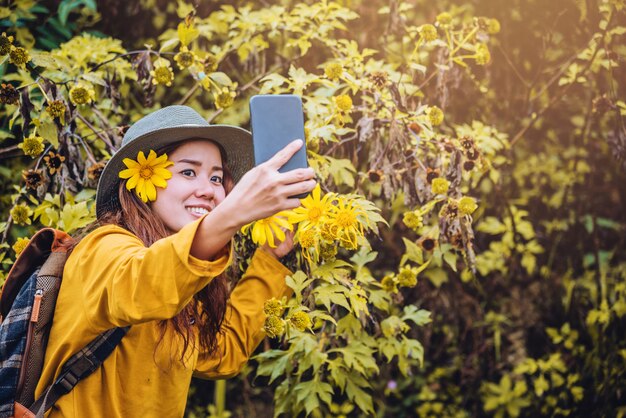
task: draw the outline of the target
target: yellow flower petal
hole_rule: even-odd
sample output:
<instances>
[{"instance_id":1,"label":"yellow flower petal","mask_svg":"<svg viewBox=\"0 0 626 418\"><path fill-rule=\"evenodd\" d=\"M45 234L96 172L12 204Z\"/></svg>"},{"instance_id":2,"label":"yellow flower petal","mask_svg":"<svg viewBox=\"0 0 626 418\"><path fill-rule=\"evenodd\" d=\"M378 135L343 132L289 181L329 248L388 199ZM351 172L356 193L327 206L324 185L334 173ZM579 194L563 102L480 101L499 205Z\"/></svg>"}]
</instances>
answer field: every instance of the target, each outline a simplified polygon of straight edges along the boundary
<instances>
[{"instance_id":1,"label":"yellow flower petal","mask_svg":"<svg viewBox=\"0 0 626 418\"><path fill-rule=\"evenodd\" d=\"M137 162L129 158L124 158L123 161L127 168L132 169L138 169L140 168L140 164Z\"/></svg>"},{"instance_id":2,"label":"yellow flower petal","mask_svg":"<svg viewBox=\"0 0 626 418\"><path fill-rule=\"evenodd\" d=\"M138 172L137 169L132 168L128 168L119 172L119 176L121 179L125 179L129 178L134 175Z\"/></svg>"},{"instance_id":3,"label":"yellow flower petal","mask_svg":"<svg viewBox=\"0 0 626 418\"><path fill-rule=\"evenodd\" d=\"M152 181L145 181L144 186L146 195L149 201L152 201L156 200L156 190L155 186Z\"/></svg>"},{"instance_id":4,"label":"yellow flower petal","mask_svg":"<svg viewBox=\"0 0 626 418\"><path fill-rule=\"evenodd\" d=\"M137 158L137 162L142 166L146 165L147 161L145 156L143 152L144 151L139 151Z\"/></svg>"},{"instance_id":5,"label":"yellow flower petal","mask_svg":"<svg viewBox=\"0 0 626 418\"><path fill-rule=\"evenodd\" d=\"M168 179L172 177L172 172L164 168L158 167L156 167L152 170L154 170L154 174L159 176L165 179Z\"/></svg>"},{"instance_id":6,"label":"yellow flower petal","mask_svg":"<svg viewBox=\"0 0 626 418\"><path fill-rule=\"evenodd\" d=\"M155 186L159 187L164 188L167 186L167 183L165 179L160 176L156 175L153 175L150 180L154 185Z\"/></svg>"},{"instance_id":7,"label":"yellow flower petal","mask_svg":"<svg viewBox=\"0 0 626 418\"><path fill-rule=\"evenodd\" d=\"M138 173L136 171L133 176L127 180L126 185L127 190L131 190L138 185L137 184L137 183L140 177Z\"/></svg>"}]
</instances>

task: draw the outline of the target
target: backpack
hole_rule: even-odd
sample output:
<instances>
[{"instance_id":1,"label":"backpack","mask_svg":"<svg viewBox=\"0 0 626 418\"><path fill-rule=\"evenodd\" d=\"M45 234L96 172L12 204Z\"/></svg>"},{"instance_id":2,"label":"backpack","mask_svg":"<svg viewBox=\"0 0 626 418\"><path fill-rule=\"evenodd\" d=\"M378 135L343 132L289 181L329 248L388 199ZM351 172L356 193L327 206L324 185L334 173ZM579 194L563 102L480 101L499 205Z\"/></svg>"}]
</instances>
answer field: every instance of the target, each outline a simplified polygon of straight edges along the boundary
<instances>
[{"instance_id":1,"label":"backpack","mask_svg":"<svg viewBox=\"0 0 626 418\"><path fill-rule=\"evenodd\" d=\"M50 228L44 228L36 233L14 263L5 281L0 298L0 418L40 418L63 395L67 393L81 380L97 369L119 343L130 327L116 328L104 332L68 360L63 366L59 377L35 400L34 395L43 367L44 357L64 267L68 256L67 251L71 238L64 232Z\"/></svg>"}]
</instances>

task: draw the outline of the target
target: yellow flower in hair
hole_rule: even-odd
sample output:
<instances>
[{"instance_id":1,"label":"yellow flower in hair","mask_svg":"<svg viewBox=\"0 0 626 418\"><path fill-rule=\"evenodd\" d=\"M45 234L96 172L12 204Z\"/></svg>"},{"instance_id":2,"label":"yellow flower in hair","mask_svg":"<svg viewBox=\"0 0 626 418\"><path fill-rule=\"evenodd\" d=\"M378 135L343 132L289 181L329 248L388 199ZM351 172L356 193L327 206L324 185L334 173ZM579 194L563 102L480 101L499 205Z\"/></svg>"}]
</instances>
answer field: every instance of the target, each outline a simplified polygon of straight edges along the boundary
<instances>
[{"instance_id":1,"label":"yellow flower in hair","mask_svg":"<svg viewBox=\"0 0 626 418\"><path fill-rule=\"evenodd\" d=\"M288 211L282 211L270 217L256 221L250 224L244 226L241 230L244 235L251 227L251 236L253 242L259 245L264 245L266 242L271 248L276 248L274 237L276 237L280 243L285 240L286 235L283 229L293 230L293 226L287 219Z\"/></svg>"},{"instance_id":2,"label":"yellow flower in hair","mask_svg":"<svg viewBox=\"0 0 626 418\"><path fill-rule=\"evenodd\" d=\"M167 153L157 157L155 150L150 150L147 159L143 151L139 151L136 161L126 157L123 161L127 168L119 172L120 179L127 179L126 186L127 190L135 189L136 194L140 197L143 202L153 201L156 200L156 187L165 188L167 184L166 180L172 177L172 173L165 168L174 164L167 159Z\"/></svg>"}]
</instances>

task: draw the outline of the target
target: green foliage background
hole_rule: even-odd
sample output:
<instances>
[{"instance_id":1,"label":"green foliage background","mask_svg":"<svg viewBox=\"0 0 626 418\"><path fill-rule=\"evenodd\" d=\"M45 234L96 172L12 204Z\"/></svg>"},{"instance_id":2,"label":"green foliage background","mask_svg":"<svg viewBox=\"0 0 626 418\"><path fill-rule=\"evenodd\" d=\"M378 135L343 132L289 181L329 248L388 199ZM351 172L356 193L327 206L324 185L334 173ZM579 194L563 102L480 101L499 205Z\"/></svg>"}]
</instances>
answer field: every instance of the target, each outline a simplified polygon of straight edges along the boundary
<instances>
[{"instance_id":1,"label":"green foliage background","mask_svg":"<svg viewBox=\"0 0 626 418\"><path fill-rule=\"evenodd\" d=\"M492 0L291 2L205 1L198 5L182 1L13 0L0 7L0 29L16 48L24 47L32 60L19 67L19 56L0 56L2 83L0 115L0 216L2 278L15 260L14 243L46 224L74 233L94 219L93 196L99 167L120 144L125 128L146 113L166 105L186 102L212 121L248 126L248 98L257 93L296 93L304 96L309 156L325 191L359 194L370 202L371 231L356 249L341 248L338 254L312 265L293 259L295 299L287 304L286 318L303 309L315 320L311 332L292 331L279 340L268 340L242 376L227 383L225 409L223 386L195 381L190 396L187 416L264 416L273 414L327 416L623 416L626 411L626 331L626 210L625 60L626 6L623 0ZM197 55L198 66L180 69L173 58L185 44ZM41 136L44 150L31 159L18 147L28 136ZM70 91L78 85L93 89L93 101L83 105L70 100ZM172 85L156 84L150 72L167 64L173 71ZM42 183L27 187L22 172L41 169ZM462 197L473 197L479 206L471 215L460 209ZM62 101L64 114L57 118L44 109L54 100ZM434 194L430 183L436 177L448 180L449 188ZM48 166L55 153L66 158L54 174ZM245 264L247 243L243 238L241 265ZM402 280L417 275L417 285Z\"/></svg>"}]
</instances>

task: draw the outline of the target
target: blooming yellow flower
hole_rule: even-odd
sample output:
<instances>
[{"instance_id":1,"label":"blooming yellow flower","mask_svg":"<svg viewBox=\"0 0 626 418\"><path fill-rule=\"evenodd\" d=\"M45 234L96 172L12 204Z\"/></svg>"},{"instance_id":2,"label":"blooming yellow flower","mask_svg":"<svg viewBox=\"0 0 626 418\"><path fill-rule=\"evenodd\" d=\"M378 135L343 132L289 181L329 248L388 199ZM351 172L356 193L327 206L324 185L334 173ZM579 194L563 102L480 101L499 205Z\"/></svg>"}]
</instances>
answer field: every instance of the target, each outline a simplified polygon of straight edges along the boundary
<instances>
[{"instance_id":1,"label":"blooming yellow flower","mask_svg":"<svg viewBox=\"0 0 626 418\"><path fill-rule=\"evenodd\" d=\"M478 206L473 198L467 196L463 196L459 201L458 204L458 208L460 213L466 215L470 215L476 210Z\"/></svg>"},{"instance_id":2,"label":"blooming yellow flower","mask_svg":"<svg viewBox=\"0 0 626 418\"><path fill-rule=\"evenodd\" d=\"M430 121L433 126L437 126L441 124L443 122L444 118L444 114L442 110L436 106L432 106L429 110L428 113L428 117Z\"/></svg>"},{"instance_id":3,"label":"blooming yellow flower","mask_svg":"<svg viewBox=\"0 0 626 418\"><path fill-rule=\"evenodd\" d=\"M312 324L312 322L309 316L306 312L302 311L298 311L293 314L289 319L292 325L297 329L301 331L304 331L310 328Z\"/></svg>"},{"instance_id":4,"label":"blooming yellow flower","mask_svg":"<svg viewBox=\"0 0 626 418\"><path fill-rule=\"evenodd\" d=\"M283 228L291 231L293 228L292 224L287 219L289 215L288 211L282 211L270 217L256 221L250 224L244 226L241 230L244 235L251 227L251 236L253 242L259 245L263 245L266 243L274 249L277 245L274 239L276 237L280 243L286 236Z\"/></svg>"},{"instance_id":5,"label":"blooming yellow flower","mask_svg":"<svg viewBox=\"0 0 626 418\"><path fill-rule=\"evenodd\" d=\"M44 139L40 136L31 135L31 136L24 138L22 143L18 145L18 148L22 149L25 154L33 158L37 157L44 151L44 147L43 143Z\"/></svg>"},{"instance_id":6,"label":"blooming yellow flower","mask_svg":"<svg viewBox=\"0 0 626 418\"><path fill-rule=\"evenodd\" d=\"M404 213L403 218L403 223L409 228L414 230L419 228L423 226L423 219L421 215L418 211L409 211Z\"/></svg>"},{"instance_id":7,"label":"blooming yellow flower","mask_svg":"<svg viewBox=\"0 0 626 418\"><path fill-rule=\"evenodd\" d=\"M343 73L343 68L341 64L337 63L330 63L325 67L324 71L326 76L331 80L335 80L339 78Z\"/></svg>"},{"instance_id":8,"label":"blooming yellow flower","mask_svg":"<svg viewBox=\"0 0 626 418\"><path fill-rule=\"evenodd\" d=\"M439 24L443 25L447 25L451 23L452 19L452 15L448 12L441 12L436 18L436 20Z\"/></svg>"},{"instance_id":9,"label":"blooming yellow flower","mask_svg":"<svg viewBox=\"0 0 626 418\"><path fill-rule=\"evenodd\" d=\"M95 92L91 86L84 84L77 84L71 88L69 93L70 101L75 105L82 105L91 103L95 98Z\"/></svg>"},{"instance_id":10,"label":"blooming yellow flower","mask_svg":"<svg viewBox=\"0 0 626 418\"><path fill-rule=\"evenodd\" d=\"M276 316L270 316L266 318L264 325L264 329L268 337L273 338L279 337L284 334L285 328L284 321Z\"/></svg>"},{"instance_id":11,"label":"blooming yellow flower","mask_svg":"<svg viewBox=\"0 0 626 418\"><path fill-rule=\"evenodd\" d=\"M334 236L336 236L344 247L350 249L355 249L358 247L357 242L358 238L364 236L364 228L358 217L363 214L363 210L351 201L344 199L339 199L337 206L334 208L330 223L330 228Z\"/></svg>"},{"instance_id":12,"label":"blooming yellow flower","mask_svg":"<svg viewBox=\"0 0 626 418\"><path fill-rule=\"evenodd\" d=\"M485 65L489 63L491 59L491 55L487 45L480 43L476 46L476 50L475 59L477 64L480 65Z\"/></svg>"},{"instance_id":13,"label":"blooming yellow flower","mask_svg":"<svg viewBox=\"0 0 626 418\"><path fill-rule=\"evenodd\" d=\"M347 112L351 110L353 105L352 99L347 95L340 95L333 98L337 107L340 111L342 111Z\"/></svg>"},{"instance_id":14,"label":"blooming yellow flower","mask_svg":"<svg viewBox=\"0 0 626 418\"><path fill-rule=\"evenodd\" d=\"M225 86L218 94L215 94L215 104L216 108L220 109L224 109L230 107L234 102L234 98L236 97L236 93Z\"/></svg>"},{"instance_id":15,"label":"blooming yellow flower","mask_svg":"<svg viewBox=\"0 0 626 418\"><path fill-rule=\"evenodd\" d=\"M13 36L7 36L5 32L3 32L0 36L0 56L8 55L11 50L11 48L13 40Z\"/></svg>"},{"instance_id":16,"label":"blooming yellow flower","mask_svg":"<svg viewBox=\"0 0 626 418\"><path fill-rule=\"evenodd\" d=\"M182 70L191 66L197 59L197 57L194 52L190 51L186 46L183 46L178 53L174 56L174 60L176 61L178 68Z\"/></svg>"},{"instance_id":17,"label":"blooming yellow flower","mask_svg":"<svg viewBox=\"0 0 626 418\"><path fill-rule=\"evenodd\" d=\"M12 247L16 254L16 256L22 253L30 241L30 239L22 237L16 240Z\"/></svg>"},{"instance_id":18,"label":"blooming yellow flower","mask_svg":"<svg viewBox=\"0 0 626 418\"><path fill-rule=\"evenodd\" d=\"M264 303L264 309L263 307L264 313L268 316L275 316L279 317L282 316L283 310L284 308L281 301L276 299L277 298L271 298Z\"/></svg>"},{"instance_id":19,"label":"blooming yellow flower","mask_svg":"<svg viewBox=\"0 0 626 418\"><path fill-rule=\"evenodd\" d=\"M438 35L437 34L437 29L431 24L426 24L421 27L419 32L420 36L421 39L426 42L429 42L437 39Z\"/></svg>"},{"instance_id":20,"label":"blooming yellow flower","mask_svg":"<svg viewBox=\"0 0 626 418\"><path fill-rule=\"evenodd\" d=\"M449 181L443 178L435 178L432 182L431 189L433 194L437 195L438 194L443 194L447 193L450 184Z\"/></svg>"},{"instance_id":21,"label":"blooming yellow flower","mask_svg":"<svg viewBox=\"0 0 626 418\"><path fill-rule=\"evenodd\" d=\"M405 267L398 273L397 281L400 286L409 287L414 287L417 283L417 276L413 269Z\"/></svg>"},{"instance_id":22,"label":"blooming yellow flower","mask_svg":"<svg viewBox=\"0 0 626 418\"><path fill-rule=\"evenodd\" d=\"M320 224L328 215L332 209L332 203L334 194L328 193L321 197L321 188L319 184L317 184L311 193L305 198L301 200L301 206L292 210L289 215L289 222L293 224L299 224L298 229L303 231Z\"/></svg>"},{"instance_id":23,"label":"blooming yellow flower","mask_svg":"<svg viewBox=\"0 0 626 418\"><path fill-rule=\"evenodd\" d=\"M24 68L26 63L28 63L31 59L30 55L26 49L22 47L12 47L9 53L9 61L15 65L19 67Z\"/></svg>"},{"instance_id":24,"label":"blooming yellow flower","mask_svg":"<svg viewBox=\"0 0 626 418\"><path fill-rule=\"evenodd\" d=\"M153 77L151 82L155 85L163 84L161 85L171 86L174 78L174 74L171 68L170 62L164 59L160 59L155 62L154 69L149 73Z\"/></svg>"},{"instance_id":25,"label":"blooming yellow flower","mask_svg":"<svg viewBox=\"0 0 626 418\"><path fill-rule=\"evenodd\" d=\"M167 159L167 153L157 157L155 150L150 150L147 159L143 151L139 151L136 161L126 157L123 161L127 168L119 172L120 179L128 179L126 182L126 189L129 190L135 189L136 194L140 197L143 202L153 201L156 200L156 187L165 188L167 184L166 180L172 177L172 173L166 168L174 164Z\"/></svg>"},{"instance_id":26,"label":"blooming yellow flower","mask_svg":"<svg viewBox=\"0 0 626 418\"><path fill-rule=\"evenodd\" d=\"M19 225L30 225L31 221L30 217L32 214L32 210L26 204L20 204L13 207L10 212L10 215L14 222Z\"/></svg>"},{"instance_id":27,"label":"blooming yellow flower","mask_svg":"<svg viewBox=\"0 0 626 418\"><path fill-rule=\"evenodd\" d=\"M46 112L52 117L55 118L55 117L60 119L61 121L64 117L66 108L65 103L61 100L54 100L50 102L46 108Z\"/></svg>"}]
</instances>

